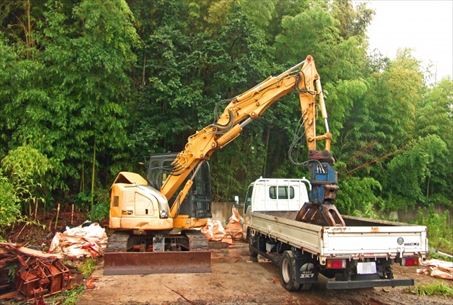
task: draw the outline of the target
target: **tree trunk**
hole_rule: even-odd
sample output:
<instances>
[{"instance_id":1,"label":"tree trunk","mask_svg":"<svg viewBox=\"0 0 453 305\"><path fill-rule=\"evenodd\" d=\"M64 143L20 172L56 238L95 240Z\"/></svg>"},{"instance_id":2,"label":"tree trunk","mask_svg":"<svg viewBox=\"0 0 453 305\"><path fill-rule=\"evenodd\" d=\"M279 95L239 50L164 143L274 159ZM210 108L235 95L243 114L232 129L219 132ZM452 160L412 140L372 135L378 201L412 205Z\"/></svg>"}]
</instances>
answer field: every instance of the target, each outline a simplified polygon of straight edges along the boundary
<instances>
[{"instance_id":1,"label":"tree trunk","mask_svg":"<svg viewBox=\"0 0 453 305\"><path fill-rule=\"evenodd\" d=\"M94 203L94 199L95 181L95 177L96 159L96 139L94 140L93 149L92 168L91 187L91 196L90 211L94 210L93 209Z\"/></svg>"}]
</instances>

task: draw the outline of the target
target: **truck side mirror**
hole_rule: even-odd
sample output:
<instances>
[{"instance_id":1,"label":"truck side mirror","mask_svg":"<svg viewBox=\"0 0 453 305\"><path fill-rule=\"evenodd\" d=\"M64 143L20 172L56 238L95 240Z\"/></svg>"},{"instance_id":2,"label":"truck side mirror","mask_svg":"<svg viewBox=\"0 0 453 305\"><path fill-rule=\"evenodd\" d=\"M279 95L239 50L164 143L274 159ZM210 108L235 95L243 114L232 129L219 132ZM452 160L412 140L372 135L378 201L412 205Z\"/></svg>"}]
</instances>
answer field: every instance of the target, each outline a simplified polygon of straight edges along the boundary
<instances>
[{"instance_id":1,"label":"truck side mirror","mask_svg":"<svg viewBox=\"0 0 453 305\"><path fill-rule=\"evenodd\" d=\"M236 205L239 205L239 196L235 195L237 196L234 196L234 201Z\"/></svg>"}]
</instances>

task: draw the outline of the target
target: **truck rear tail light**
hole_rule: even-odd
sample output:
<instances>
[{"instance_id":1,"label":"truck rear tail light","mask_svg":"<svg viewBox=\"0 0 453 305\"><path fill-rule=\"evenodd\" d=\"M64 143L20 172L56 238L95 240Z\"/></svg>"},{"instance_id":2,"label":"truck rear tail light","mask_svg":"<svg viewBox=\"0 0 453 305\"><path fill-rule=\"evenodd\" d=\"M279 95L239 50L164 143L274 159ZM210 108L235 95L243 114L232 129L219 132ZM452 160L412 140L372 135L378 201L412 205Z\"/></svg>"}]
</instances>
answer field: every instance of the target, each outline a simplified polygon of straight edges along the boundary
<instances>
[{"instance_id":1,"label":"truck rear tail light","mask_svg":"<svg viewBox=\"0 0 453 305\"><path fill-rule=\"evenodd\" d=\"M346 268L346 260L344 259L334 259L332 260L327 260L326 264L326 268L329 269L342 269Z\"/></svg>"},{"instance_id":2,"label":"truck rear tail light","mask_svg":"<svg viewBox=\"0 0 453 305\"><path fill-rule=\"evenodd\" d=\"M406 258L402 258L402 265L405 266L418 266L419 264L419 258L417 257L404 257Z\"/></svg>"}]
</instances>

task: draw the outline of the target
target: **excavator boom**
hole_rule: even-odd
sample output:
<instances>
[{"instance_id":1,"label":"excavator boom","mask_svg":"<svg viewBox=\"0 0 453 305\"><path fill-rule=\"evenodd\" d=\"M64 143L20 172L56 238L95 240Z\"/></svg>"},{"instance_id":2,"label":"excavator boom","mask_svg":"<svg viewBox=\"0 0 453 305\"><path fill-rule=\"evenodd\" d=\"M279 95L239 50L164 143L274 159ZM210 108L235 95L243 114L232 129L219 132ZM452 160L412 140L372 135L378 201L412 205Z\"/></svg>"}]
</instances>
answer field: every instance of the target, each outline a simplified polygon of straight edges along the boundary
<instances>
[{"instance_id":1,"label":"excavator boom","mask_svg":"<svg viewBox=\"0 0 453 305\"><path fill-rule=\"evenodd\" d=\"M275 77L270 77L247 91L233 98L215 123L207 126L189 137L183 151L179 153L173 163L173 170L163 184L160 190L165 197L170 198L174 196L176 192L180 190L169 214L173 217L177 217L179 208L191 187L192 179L187 178L194 171L201 162L209 159L214 152L224 147L240 135L242 130L247 124L263 115L265 111L277 102L284 96L296 90L298 93L308 149L312 151L317 151L317 141L325 141L325 150L330 151L331 136L327 120L327 114L319 76L312 56L308 56L305 60ZM321 135L316 135L316 97L317 97L325 124L325 133Z\"/></svg>"}]
</instances>

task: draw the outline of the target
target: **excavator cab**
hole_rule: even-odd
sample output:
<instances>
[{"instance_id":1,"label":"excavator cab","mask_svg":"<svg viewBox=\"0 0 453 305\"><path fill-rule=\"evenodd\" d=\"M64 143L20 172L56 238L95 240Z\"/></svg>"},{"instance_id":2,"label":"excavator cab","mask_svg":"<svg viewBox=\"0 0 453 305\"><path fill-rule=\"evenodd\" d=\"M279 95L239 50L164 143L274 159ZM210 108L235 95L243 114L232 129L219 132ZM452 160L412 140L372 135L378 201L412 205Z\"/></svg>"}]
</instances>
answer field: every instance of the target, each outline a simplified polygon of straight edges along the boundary
<instances>
[{"instance_id":1,"label":"excavator cab","mask_svg":"<svg viewBox=\"0 0 453 305\"><path fill-rule=\"evenodd\" d=\"M189 218L202 219L212 217L211 210L212 195L211 186L210 166L208 162L203 162L200 168L195 176L192 188L180 207L179 214L188 216ZM155 189L160 189L167 176L172 171L172 163L178 154L174 153L168 153L166 154L156 154L151 156L148 164L147 177L148 180ZM174 202L175 198L171 198L168 202Z\"/></svg>"},{"instance_id":2,"label":"excavator cab","mask_svg":"<svg viewBox=\"0 0 453 305\"><path fill-rule=\"evenodd\" d=\"M116 231L110 236L104 260L104 275L123 274L205 272L210 272L210 256L207 241L198 230L192 230L206 224L207 218L211 217L211 190L210 169L207 162L203 163L192 179L194 183L182 204L177 215L172 219L170 212L169 202L175 202L175 197L169 200L160 193L161 184L171 172L171 165L177 154L161 154L151 156L149 161L146 179L135 173L127 172L121 172L114 181L111 190L110 227Z\"/></svg>"}]
</instances>

